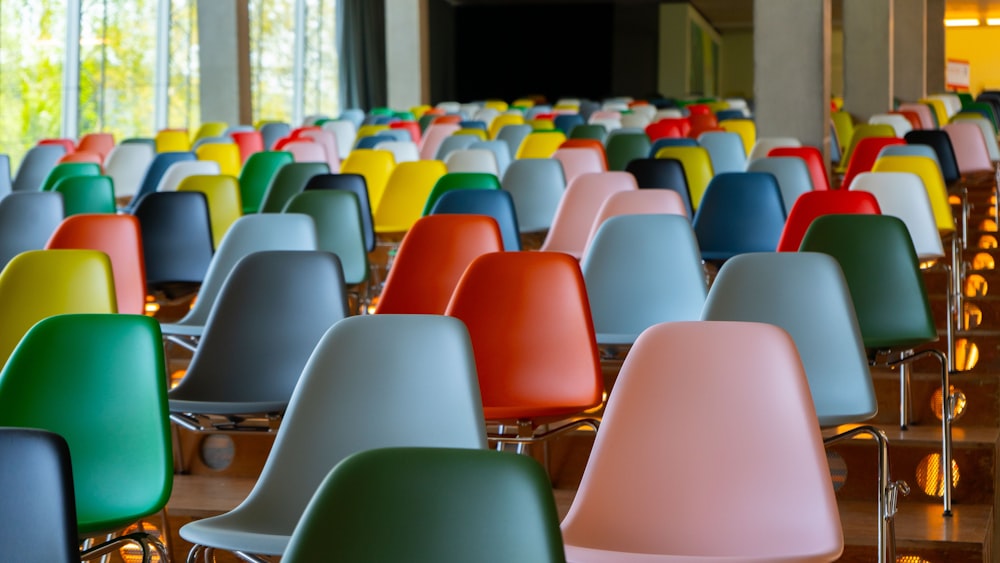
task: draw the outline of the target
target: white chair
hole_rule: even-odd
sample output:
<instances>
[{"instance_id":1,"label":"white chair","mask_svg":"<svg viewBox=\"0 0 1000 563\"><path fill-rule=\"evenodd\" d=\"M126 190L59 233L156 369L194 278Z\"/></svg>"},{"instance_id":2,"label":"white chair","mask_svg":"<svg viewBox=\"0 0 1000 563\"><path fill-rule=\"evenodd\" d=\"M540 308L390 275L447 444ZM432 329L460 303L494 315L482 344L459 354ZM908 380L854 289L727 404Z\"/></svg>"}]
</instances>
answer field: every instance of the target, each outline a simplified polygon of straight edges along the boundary
<instances>
[{"instance_id":1,"label":"white chair","mask_svg":"<svg viewBox=\"0 0 1000 563\"><path fill-rule=\"evenodd\" d=\"M126 143L114 146L105 158L104 167L106 175L112 177L116 197L130 197L136 193L155 154L153 147L145 143Z\"/></svg>"},{"instance_id":2,"label":"white chair","mask_svg":"<svg viewBox=\"0 0 1000 563\"><path fill-rule=\"evenodd\" d=\"M170 165L164 173L156 187L156 192L176 191L178 186L182 180L190 176L199 175L217 175L221 173L220 166L216 161L199 160L187 161L176 162Z\"/></svg>"}]
</instances>

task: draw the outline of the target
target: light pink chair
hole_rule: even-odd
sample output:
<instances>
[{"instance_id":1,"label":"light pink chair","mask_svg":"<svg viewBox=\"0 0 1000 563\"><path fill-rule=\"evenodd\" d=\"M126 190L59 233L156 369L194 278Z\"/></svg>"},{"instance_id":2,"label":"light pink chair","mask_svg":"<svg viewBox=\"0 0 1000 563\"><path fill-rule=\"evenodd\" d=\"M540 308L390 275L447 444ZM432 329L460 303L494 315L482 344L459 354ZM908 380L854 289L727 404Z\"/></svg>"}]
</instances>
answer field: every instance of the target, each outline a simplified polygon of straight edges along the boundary
<instances>
[{"instance_id":1,"label":"light pink chair","mask_svg":"<svg viewBox=\"0 0 1000 563\"><path fill-rule=\"evenodd\" d=\"M285 144L281 150L291 153L295 162L316 162L327 163L328 161L326 150L323 145L317 143L310 139L300 139L291 141Z\"/></svg>"},{"instance_id":2,"label":"light pink chair","mask_svg":"<svg viewBox=\"0 0 1000 563\"><path fill-rule=\"evenodd\" d=\"M578 259L582 256L595 219L600 208L611 195L619 192L632 190L637 191L638 187L634 176L627 172L613 171L607 172L582 174L568 184L562 196L545 239L539 250L562 252L573 256Z\"/></svg>"},{"instance_id":3,"label":"light pink chair","mask_svg":"<svg viewBox=\"0 0 1000 563\"><path fill-rule=\"evenodd\" d=\"M308 129L301 132L301 137L312 140L315 143L323 147L326 155L326 161L330 169L331 173L339 173L340 169L340 160L336 135L331 131L319 129Z\"/></svg>"},{"instance_id":4,"label":"light pink chair","mask_svg":"<svg viewBox=\"0 0 1000 563\"><path fill-rule=\"evenodd\" d=\"M913 102L911 103L904 103L899 105L898 111L914 111L919 117L922 129L936 129L936 124L934 118L932 115L930 107L922 103Z\"/></svg>"},{"instance_id":5,"label":"light pink chair","mask_svg":"<svg viewBox=\"0 0 1000 563\"><path fill-rule=\"evenodd\" d=\"M438 149L443 142L445 138L459 130L460 126L456 123L431 123L424 132L419 145L420 160L434 160L436 156Z\"/></svg>"},{"instance_id":6,"label":"light pink chair","mask_svg":"<svg viewBox=\"0 0 1000 563\"><path fill-rule=\"evenodd\" d=\"M986 171L990 171L994 169L982 130L976 123L958 121L945 125L942 129L947 133L953 147L959 170L962 175Z\"/></svg>"},{"instance_id":7,"label":"light pink chair","mask_svg":"<svg viewBox=\"0 0 1000 563\"><path fill-rule=\"evenodd\" d=\"M567 183L570 182L578 176L585 173L600 172L606 172L606 166L604 158L598 151L588 148L581 148L563 147L558 149L552 154L552 158L559 160L563 167L564 173Z\"/></svg>"},{"instance_id":8,"label":"light pink chair","mask_svg":"<svg viewBox=\"0 0 1000 563\"><path fill-rule=\"evenodd\" d=\"M836 560L843 550L843 534L813 400L794 341L783 329L763 323L694 321L657 324L642 333L629 352L616 381L580 485L562 527L568 563L657 563L670 561L741 562L827 562ZM723 341L726 353L719 353Z\"/></svg>"},{"instance_id":9,"label":"light pink chair","mask_svg":"<svg viewBox=\"0 0 1000 563\"><path fill-rule=\"evenodd\" d=\"M608 218L619 215L638 214L665 214L687 216L686 206L678 191L667 189L648 189L627 190L616 193L607 198L598 211L593 224L585 246L585 254L601 225Z\"/></svg>"}]
</instances>

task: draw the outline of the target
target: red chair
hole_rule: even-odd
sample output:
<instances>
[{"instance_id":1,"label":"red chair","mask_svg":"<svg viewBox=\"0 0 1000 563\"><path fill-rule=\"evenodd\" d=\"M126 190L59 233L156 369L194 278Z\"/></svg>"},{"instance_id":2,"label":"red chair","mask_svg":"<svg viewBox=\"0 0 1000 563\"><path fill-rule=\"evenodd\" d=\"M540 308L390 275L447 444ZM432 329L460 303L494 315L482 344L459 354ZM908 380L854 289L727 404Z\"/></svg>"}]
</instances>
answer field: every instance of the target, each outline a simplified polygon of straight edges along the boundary
<instances>
[{"instance_id":1,"label":"red chair","mask_svg":"<svg viewBox=\"0 0 1000 563\"><path fill-rule=\"evenodd\" d=\"M706 114L694 114L689 117L691 127L686 136L690 138L696 139L701 133L709 131L717 131L722 130L719 126L719 124L715 114L710 113Z\"/></svg>"},{"instance_id":2,"label":"red chair","mask_svg":"<svg viewBox=\"0 0 1000 563\"><path fill-rule=\"evenodd\" d=\"M577 261L568 255L556 252L523 251L486 254L473 261L459 282L446 313L463 321L468 329L473 347L486 421L517 431L516 435L497 433L490 434L491 440L518 444L519 451L525 443L534 443L583 425L598 426L583 413L601 405L604 390L597 344L583 277Z\"/></svg>"},{"instance_id":3,"label":"red chair","mask_svg":"<svg viewBox=\"0 0 1000 563\"><path fill-rule=\"evenodd\" d=\"M841 185L841 189L848 189L853 178L859 173L871 171L880 152L885 146L907 144L904 139L896 137L867 137L859 140L851 154Z\"/></svg>"},{"instance_id":4,"label":"red chair","mask_svg":"<svg viewBox=\"0 0 1000 563\"><path fill-rule=\"evenodd\" d=\"M241 161L241 164L245 163L252 154L264 151L263 138L260 131L255 130L253 131L240 131L231 133L230 136L239 149Z\"/></svg>"},{"instance_id":5,"label":"red chair","mask_svg":"<svg viewBox=\"0 0 1000 563\"><path fill-rule=\"evenodd\" d=\"M421 138L421 132L419 123L412 121L398 121L389 124L389 129L402 129L407 130L410 134L411 140L419 145Z\"/></svg>"},{"instance_id":6,"label":"red chair","mask_svg":"<svg viewBox=\"0 0 1000 563\"><path fill-rule=\"evenodd\" d=\"M663 138L677 138L682 137L679 125L666 120L662 119L646 126L645 131L650 140L653 141Z\"/></svg>"},{"instance_id":7,"label":"red chair","mask_svg":"<svg viewBox=\"0 0 1000 563\"><path fill-rule=\"evenodd\" d=\"M495 219L484 215L444 214L426 216L417 220L404 237L393 260L375 310L375 314L443 314L459 280L469 264L476 258L484 254L503 250L502 237Z\"/></svg>"},{"instance_id":8,"label":"red chair","mask_svg":"<svg viewBox=\"0 0 1000 563\"><path fill-rule=\"evenodd\" d=\"M830 190L830 184L822 154L816 147L808 146L800 147L774 147L768 151L767 156L794 156L804 159L812 179L814 190Z\"/></svg>"},{"instance_id":9,"label":"red chair","mask_svg":"<svg viewBox=\"0 0 1000 563\"><path fill-rule=\"evenodd\" d=\"M691 129L691 122L689 118L685 117L683 118L663 118L658 120L654 123L656 127L665 128L671 125L675 127L679 133L678 137L685 137L689 136ZM651 134L650 137L651 141L656 141ZM649 136L649 131L646 132Z\"/></svg>"},{"instance_id":10,"label":"red chair","mask_svg":"<svg viewBox=\"0 0 1000 563\"><path fill-rule=\"evenodd\" d=\"M700 115L712 115L713 113L710 107L706 104L692 104L685 106L691 116Z\"/></svg>"},{"instance_id":11,"label":"red chair","mask_svg":"<svg viewBox=\"0 0 1000 563\"><path fill-rule=\"evenodd\" d=\"M307 126L302 126L292 129L287 137L294 138L298 138L302 137L304 132L314 130L319 130L322 128L317 125L311 125Z\"/></svg>"},{"instance_id":12,"label":"red chair","mask_svg":"<svg viewBox=\"0 0 1000 563\"><path fill-rule=\"evenodd\" d=\"M117 309L119 313L130 314L143 314L145 306L146 284L144 261L139 222L135 216L122 214L76 214L63 220L52 235L46 245L45 249L88 249L101 251L109 255L117 300Z\"/></svg>"},{"instance_id":13,"label":"red chair","mask_svg":"<svg viewBox=\"0 0 1000 563\"><path fill-rule=\"evenodd\" d=\"M433 119L432 124L457 124L463 120L463 118L461 115L453 114L444 115L438 116Z\"/></svg>"},{"instance_id":14,"label":"red chair","mask_svg":"<svg viewBox=\"0 0 1000 563\"><path fill-rule=\"evenodd\" d=\"M882 214L877 199L871 192L841 190L808 191L799 196L789 212L776 249L779 252L792 252L797 251L808 227L816 217L829 214Z\"/></svg>"},{"instance_id":15,"label":"red chair","mask_svg":"<svg viewBox=\"0 0 1000 563\"><path fill-rule=\"evenodd\" d=\"M113 134L109 133L89 133L82 136L79 141L76 148L77 151L89 151L99 154L103 163L103 160L114 147L115 145Z\"/></svg>"}]
</instances>

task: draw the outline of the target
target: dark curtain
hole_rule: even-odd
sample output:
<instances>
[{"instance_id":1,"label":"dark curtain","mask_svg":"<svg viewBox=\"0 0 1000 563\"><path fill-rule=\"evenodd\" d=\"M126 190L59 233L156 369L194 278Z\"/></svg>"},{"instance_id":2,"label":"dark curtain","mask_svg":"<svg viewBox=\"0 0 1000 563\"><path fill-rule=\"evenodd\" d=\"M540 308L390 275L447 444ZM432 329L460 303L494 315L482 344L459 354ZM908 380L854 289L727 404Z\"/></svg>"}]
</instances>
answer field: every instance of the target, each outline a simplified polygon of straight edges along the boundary
<instances>
[{"instance_id":1,"label":"dark curtain","mask_svg":"<svg viewBox=\"0 0 1000 563\"><path fill-rule=\"evenodd\" d=\"M340 67L340 96L341 108L358 108L367 110L387 104L385 37L385 0L338 0L337 32Z\"/></svg>"}]
</instances>

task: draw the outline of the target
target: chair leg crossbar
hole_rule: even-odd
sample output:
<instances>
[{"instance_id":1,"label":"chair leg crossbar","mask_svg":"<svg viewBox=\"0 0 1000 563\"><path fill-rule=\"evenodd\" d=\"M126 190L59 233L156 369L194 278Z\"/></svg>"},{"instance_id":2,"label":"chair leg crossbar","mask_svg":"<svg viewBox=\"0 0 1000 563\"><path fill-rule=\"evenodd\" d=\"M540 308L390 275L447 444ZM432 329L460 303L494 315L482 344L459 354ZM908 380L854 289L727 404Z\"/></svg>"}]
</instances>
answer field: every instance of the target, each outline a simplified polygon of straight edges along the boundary
<instances>
[{"instance_id":1,"label":"chair leg crossbar","mask_svg":"<svg viewBox=\"0 0 1000 563\"><path fill-rule=\"evenodd\" d=\"M80 554L81 560L89 560L108 555L120 549L123 544L131 543L139 546L142 551L142 563L150 563L153 551L158 555L160 560L165 562L170 560L165 547L159 539L146 532L136 532L115 537L92 547L86 547Z\"/></svg>"}]
</instances>

